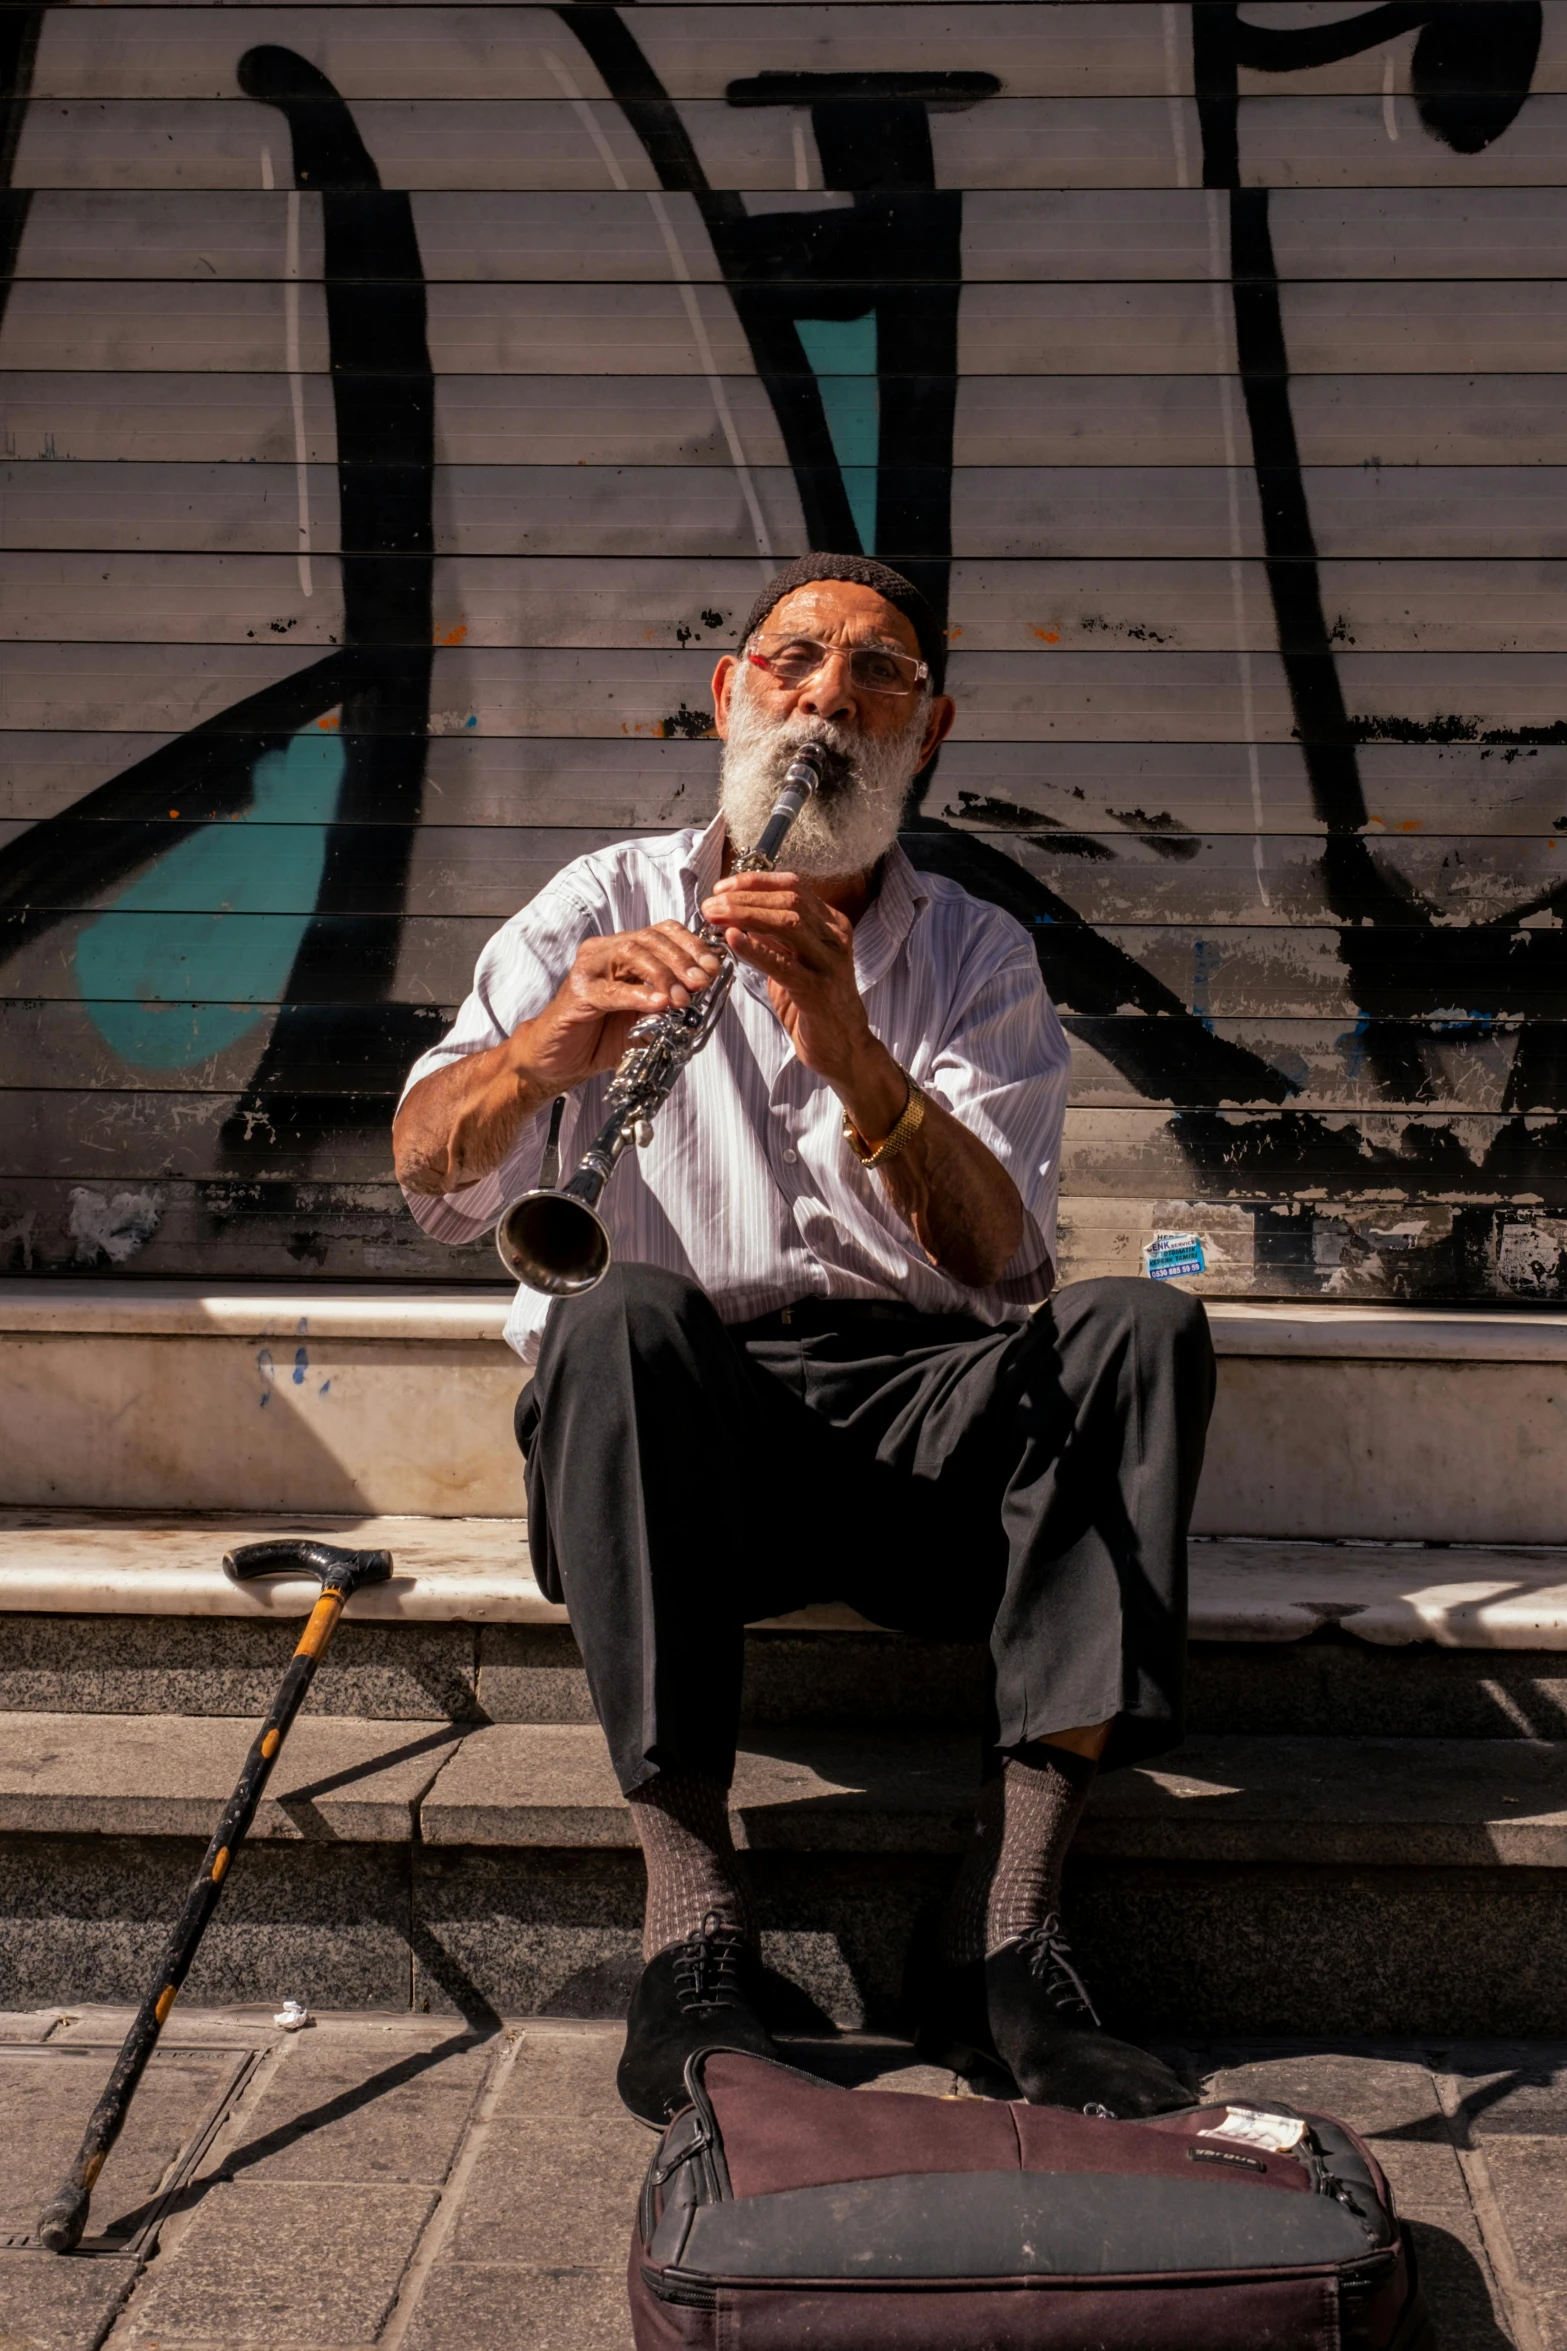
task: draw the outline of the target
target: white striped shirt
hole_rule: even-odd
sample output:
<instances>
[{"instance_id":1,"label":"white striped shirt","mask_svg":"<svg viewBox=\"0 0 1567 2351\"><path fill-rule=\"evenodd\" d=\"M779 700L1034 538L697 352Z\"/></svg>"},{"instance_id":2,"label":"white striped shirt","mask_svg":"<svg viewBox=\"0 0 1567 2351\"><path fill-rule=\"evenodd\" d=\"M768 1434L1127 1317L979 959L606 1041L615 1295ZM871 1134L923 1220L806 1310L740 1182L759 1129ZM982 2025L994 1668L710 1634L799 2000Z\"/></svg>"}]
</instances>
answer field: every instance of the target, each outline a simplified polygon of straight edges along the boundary
<instances>
[{"instance_id":1,"label":"white striped shirt","mask_svg":"<svg viewBox=\"0 0 1567 2351\"><path fill-rule=\"evenodd\" d=\"M930 1313L964 1311L997 1324L1047 1295L1050 1287L1069 1050L1025 930L1009 915L942 877L919 874L897 847L885 858L879 892L854 929L855 971L872 1030L909 1075L981 1138L1015 1180L1027 1214L1023 1242L995 1284L968 1289L932 1264L874 1173L860 1166L843 1139L841 1105L827 1082L798 1062L760 974L744 966L713 1036L657 1115L652 1144L626 1152L600 1203L616 1260L647 1262L695 1278L728 1322L744 1322L805 1298L893 1299ZM554 997L582 940L677 920L692 928L721 871L722 819L705 829L622 843L571 862L482 951L471 992L447 1037L416 1062L403 1091L436 1068L498 1044ZM506 1204L539 1182L548 1117L531 1118L501 1166L476 1184L442 1198L408 1195L413 1215L433 1237L468 1244L492 1230ZM562 1169L569 1170L606 1115L607 1071L570 1095L561 1133ZM524 1360L534 1360L550 1301L521 1287L505 1335Z\"/></svg>"}]
</instances>

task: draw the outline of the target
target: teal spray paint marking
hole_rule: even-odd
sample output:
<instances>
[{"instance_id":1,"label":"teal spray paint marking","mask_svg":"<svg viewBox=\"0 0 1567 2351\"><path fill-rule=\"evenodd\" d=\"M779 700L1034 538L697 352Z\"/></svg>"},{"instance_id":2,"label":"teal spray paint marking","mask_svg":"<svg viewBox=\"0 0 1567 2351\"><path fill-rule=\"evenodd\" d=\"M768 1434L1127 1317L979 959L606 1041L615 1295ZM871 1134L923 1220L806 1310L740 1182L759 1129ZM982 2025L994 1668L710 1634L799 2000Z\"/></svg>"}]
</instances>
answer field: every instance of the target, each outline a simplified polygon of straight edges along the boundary
<instances>
[{"instance_id":1,"label":"teal spray paint marking","mask_svg":"<svg viewBox=\"0 0 1567 2351\"><path fill-rule=\"evenodd\" d=\"M307 1349L303 1345L296 1350L292 1375L293 1383L297 1386L302 1386L305 1381L309 1362Z\"/></svg>"},{"instance_id":2,"label":"teal spray paint marking","mask_svg":"<svg viewBox=\"0 0 1567 2351\"><path fill-rule=\"evenodd\" d=\"M250 810L237 822L209 824L176 844L128 886L109 911L83 930L76 947L76 977L91 1018L106 1042L126 1062L145 1069L183 1070L230 1046L263 1021L280 996L316 903L325 860L328 822L335 810L346 764L341 734L312 728L256 761Z\"/></svg>"},{"instance_id":3,"label":"teal spray paint marking","mask_svg":"<svg viewBox=\"0 0 1567 2351\"><path fill-rule=\"evenodd\" d=\"M796 320L797 332L818 382L829 432L863 554L875 551L880 416L877 371L877 325L874 311L848 321Z\"/></svg>"}]
</instances>

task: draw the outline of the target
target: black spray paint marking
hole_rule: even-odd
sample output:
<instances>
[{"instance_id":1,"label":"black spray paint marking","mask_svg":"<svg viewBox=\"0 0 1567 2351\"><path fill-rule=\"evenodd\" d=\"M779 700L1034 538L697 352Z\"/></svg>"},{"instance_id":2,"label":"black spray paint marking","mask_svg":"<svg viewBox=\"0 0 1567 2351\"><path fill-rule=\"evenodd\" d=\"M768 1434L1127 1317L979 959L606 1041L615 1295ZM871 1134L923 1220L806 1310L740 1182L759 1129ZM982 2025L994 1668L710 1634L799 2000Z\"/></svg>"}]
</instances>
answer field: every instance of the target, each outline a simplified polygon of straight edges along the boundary
<instances>
[{"instance_id":1,"label":"black spray paint marking","mask_svg":"<svg viewBox=\"0 0 1567 2351\"><path fill-rule=\"evenodd\" d=\"M384 190L345 103L317 69L282 48L251 49L238 67L246 94L277 106L290 126L296 183L322 195L328 328L336 421L344 624L342 648L205 722L26 833L0 855L0 959L175 850L190 833L167 822L171 804L198 825L241 817L251 808L259 767L313 723L341 729L344 771L325 839L315 914L304 926L257 1073L222 1137L226 1159L237 1166L284 1134L301 1150L386 1115L380 1087L350 1093L324 1073L346 1065L409 1062L441 1025L432 1008L391 1004L413 835L421 804L432 656L433 377L427 347L422 269L408 196ZM343 915L353 915L351 956L344 953Z\"/></svg>"},{"instance_id":2,"label":"black spray paint marking","mask_svg":"<svg viewBox=\"0 0 1567 2351\"><path fill-rule=\"evenodd\" d=\"M13 187L15 162L30 91L44 8L17 6L0 11L0 324L4 314L29 207L31 191Z\"/></svg>"},{"instance_id":3,"label":"black spray paint marking","mask_svg":"<svg viewBox=\"0 0 1567 2351\"><path fill-rule=\"evenodd\" d=\"M697 206L785 442L812 547L883 554L914 578L945 620L951 547L950 489L957 378L957 324L961 277L962 194L937 190L928 112L969 108L1000 90L998 78L984 72L765 73L727 86L731 106L809 108L826 191L853 196L852 207L748 213L738 193L712 189L676 107L616 9L569 3L556 12L588 54L667 190L689 193ZM830 408L832 369L813 366L807 334L823 356L851 349L845 330L865 322L877 400L873 502L854 496ZM837 364L862 369L859 352Z\"/></svg>"},{"instance_id":4,"label":"black spray paint marking","mask_svg":"<svg viewBox=\"0 0 1567 2351\"><path fill-rule=\"evenodd\" d=\"M1494 1011L1518 972L1513 934L1434 929L1431 909L1406 882L1382 868L1362 830L1368 820L1355 749L1376 723L1347 712L1321 600L1319 569L1291 407L1279 283L1269 224L1269 190L1241 186L1238 68L1283 74L1344 58L1420 26L1410 69L1417 107L1427 131L1462 153L1475 153L1511 125L1526 98L1542 32L1539 0L1436 0L1377 8L1316 28L1263 28L1242 18L1233 0L1193 0L1194 84L1203 139L1204 185L1228 191L1236 343L1263 525L1265 564L1279 647L1315 807L1327 830L1321 861L1325 899L1343 924L1340 946L1354 999L1365 1015L1366 1056L1390 1101L1419 1100L1426 1079L1419 1038L1397 1024L1399 1012L1431 1010L1454 997L1457 965L1466 966L1464 1000ZM1509 1082L1538 1091L1526 1037ZM1379 732L1398 740L1398 721L1382 721Z\"/></svg>"},{"instance_id":5,"label":"black spray paint marking","mask_svg":"<svg viewBox=\"0 0 1567 2351\"><path fill-rule=\"evenodd\" d=\"M434 378L428 349L425 282L410 198L385 189L345 102L319 69L285 48L260 45L240 58L237 78L248 96L277 107L289 127L296 185L321 194L329 349L336 423L345 647L356 655L354 684L341 705L346 770L313 921L305 933L262 1064L222 1137L227 1159L243 1166L258 1113L307 1142L384 1122L385 1105L371 1094L319 1092L299 1084L295 1071L329 1057L338 1065L384 1053L400 1032L409 1062L430 1042L428 1015L389 1001L395 981L413 833L421 812L433 659ZM374 1006L368 1022L309 1003L332 984L335 915L360 912L355 944L363 962L356 1000Z\"/></svg>"}]
</instances>

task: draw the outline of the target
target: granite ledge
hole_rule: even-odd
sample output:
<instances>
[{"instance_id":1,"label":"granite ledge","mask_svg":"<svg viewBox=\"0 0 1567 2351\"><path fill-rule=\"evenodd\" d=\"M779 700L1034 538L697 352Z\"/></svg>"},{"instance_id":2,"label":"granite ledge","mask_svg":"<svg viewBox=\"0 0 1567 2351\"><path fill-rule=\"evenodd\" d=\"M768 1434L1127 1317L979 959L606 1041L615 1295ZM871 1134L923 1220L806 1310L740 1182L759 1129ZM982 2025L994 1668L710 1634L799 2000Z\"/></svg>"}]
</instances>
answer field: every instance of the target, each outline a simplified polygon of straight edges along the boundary
<instances>
[{"instance_id":1,"label":"granite ledge","mask_svg":"<svg viewBox=\"0 0 1567 2351\"><path fill-rule=\"evenodd\" d=\"M134 1512L13 1508L0 1511L0 1612L291 1619L306 1613L317 1591L312 1580L283 1578L241 1587L224 1578L220 1558L234 1544L293 1532L392 1552L396 1570L390 1583L357 1594L350 1609L360 1622L564 1624L567 1612L544 1597L531 1573L524 1520L508 1518L183 1515L155 1520ZM1230 1537L1193 1539L1189 1630L1194 1641L1282 1644L1299 1641L1330 1624L1373 1646L1434 1645L1479 1650L1567 1651L1567 1548L1298 1541ZM867 1621L844 1605L829 1603L766 1623L803 1630L861 1630Z\"/></svg>"},{"instance_id":2,"label":"granite ledge","mask_svg":"<svg viewBox=\"0 0 1567 2351\"><path fill-rule=\"evenodd\" d=\"M85 1337L144 1336L260 1340L285 1336L441 1341L470 1340L500 1344L512 1293L497 1288L232 1284L219 1288L171 1280L137 1281L15 1279L0 1281L0 1333ZM1268 1302L1214 1297L1205 1300L1219 1355L1404 1361L1567 1363L1567 1314L1507 1308L1458 1310L1359 1302Z\"/></svg>"}]
</instances>

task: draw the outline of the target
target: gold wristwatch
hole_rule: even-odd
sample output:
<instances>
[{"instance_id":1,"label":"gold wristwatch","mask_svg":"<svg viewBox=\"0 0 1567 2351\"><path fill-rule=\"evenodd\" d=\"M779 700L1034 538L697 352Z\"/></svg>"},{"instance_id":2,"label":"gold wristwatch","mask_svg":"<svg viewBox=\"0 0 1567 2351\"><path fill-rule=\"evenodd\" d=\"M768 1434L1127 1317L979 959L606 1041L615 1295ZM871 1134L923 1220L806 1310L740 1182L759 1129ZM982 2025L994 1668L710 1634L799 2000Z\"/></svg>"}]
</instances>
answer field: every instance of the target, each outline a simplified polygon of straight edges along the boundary
<instances>
[{"instance_id":1,"label":"gold wristwatch","mask_svg":"<svg viewBox=\"0 0 1567 2351\"><path fill-rule=\"evenodd\" d=\"M925 1115L926 1096L914 1080L903 1071L908 1087L908 1096L905 1106L893 1128L875 1149L867 1145L848 1114L844 1113L843 1128L845 1141L862 1166L874 1168L901 1152L908 1144L921 1126Z\"/></svg>"}]
</instances>

